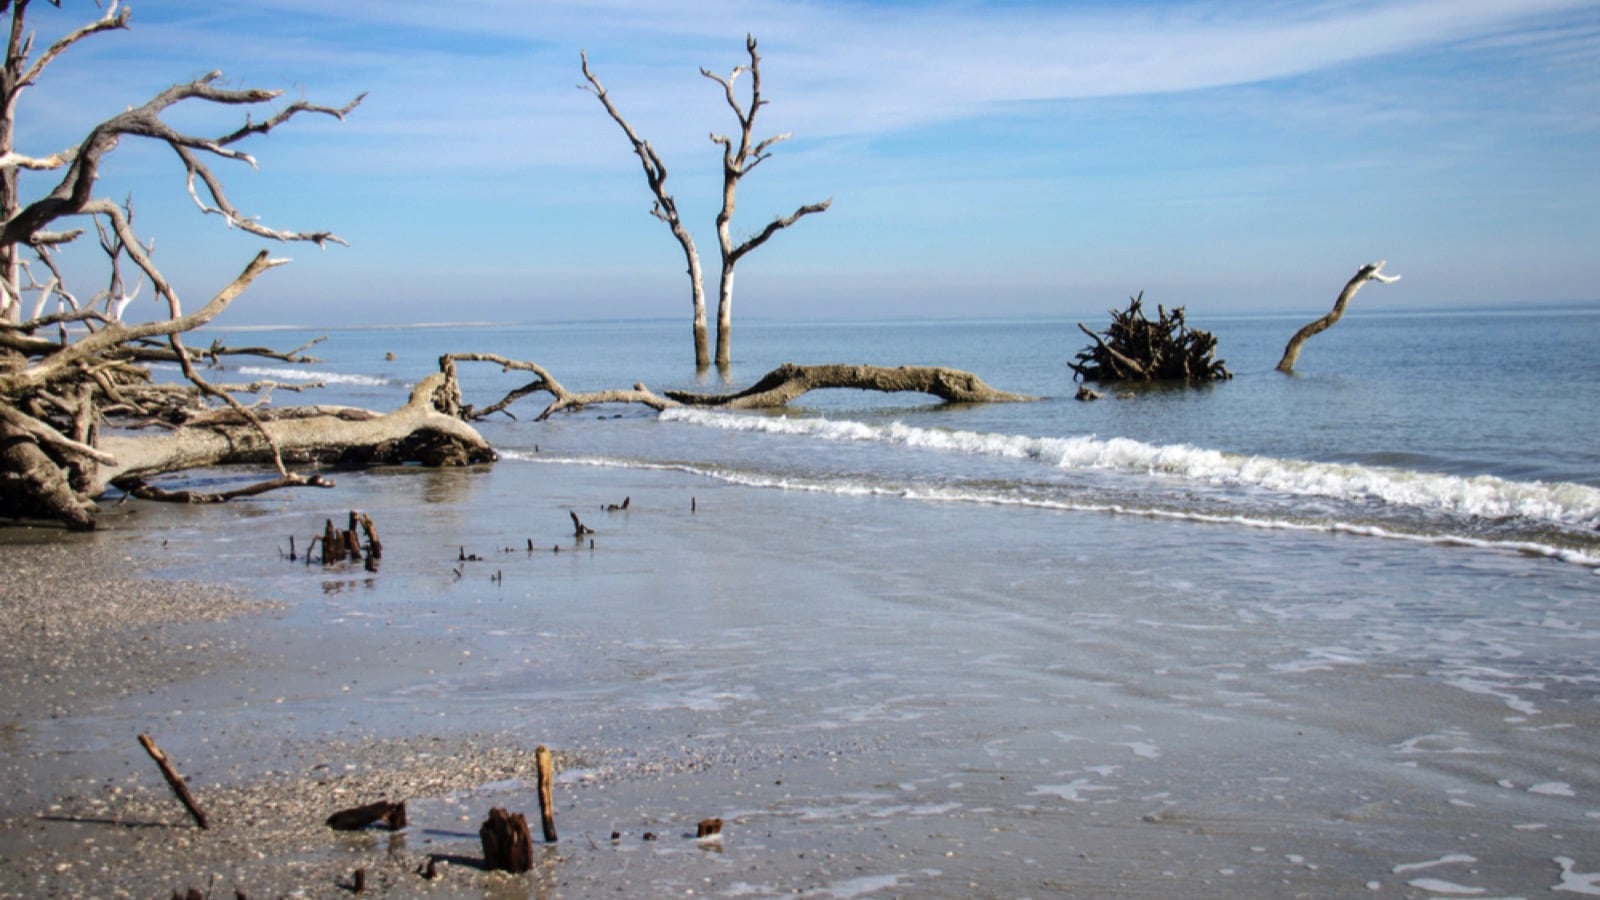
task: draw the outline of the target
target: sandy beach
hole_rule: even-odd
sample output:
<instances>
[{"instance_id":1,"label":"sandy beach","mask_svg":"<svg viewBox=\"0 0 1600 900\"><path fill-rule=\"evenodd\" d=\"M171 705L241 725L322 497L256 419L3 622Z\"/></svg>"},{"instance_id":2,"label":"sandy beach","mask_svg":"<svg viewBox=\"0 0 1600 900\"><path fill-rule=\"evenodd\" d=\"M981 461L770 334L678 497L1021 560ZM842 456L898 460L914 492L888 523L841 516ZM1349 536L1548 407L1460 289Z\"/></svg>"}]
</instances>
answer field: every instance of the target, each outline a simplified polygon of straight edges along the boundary
<instances>
[{"instance_id":1,"label":"sandy beach","mask_svg":"<svg viewBox=\"0 0 1600 900\"><path fill-rule=\"evenodd\" d=\"M673 471L503 463L482 470L345 473L339 491L204 508L162 505L115 508L93 536L10 528L3 534L0 896L164 897L193 888L215 897L349 896L361 869L366 895L403 897L804 896L1434 897L1477 887L1498 896L1553 888L1593 890L1596 770L1588 741L1596 725L1577 607L1560 599L1541 612L1527 584L1589 583L1590 573L1532 558L1454 567L1454 551L1364 542L1358 568L1317 535L1258 536L1152 520L751 489ZM483 871L478 828L493 806L538 817L533 752L544 744L557 755L557 844L536 843L536 871L516 877ZM383 531L386 555L378 572L287 561L287 534L312 535L333 504L370 511ZM381 799L407 801L408 828L341 834L323 825L331 812ZM213 827L196 829L136 740L150 733L188 780ZM1145 541L1166 547L1163 567L1128 565L1121 551ZM1491 604L1512 589L1529 598L1527 616L1499 617ZM1523 677L1511 646L1539 655L1543 680ZM1397 596L1389 585L1428 572L1428 594ZM570 512L596 526L595 545L572 540ZM1306 586L1260 580L1289 562ZM721 840L697 840L697 822L723 818Z\"/></svg>"}]
</instances>

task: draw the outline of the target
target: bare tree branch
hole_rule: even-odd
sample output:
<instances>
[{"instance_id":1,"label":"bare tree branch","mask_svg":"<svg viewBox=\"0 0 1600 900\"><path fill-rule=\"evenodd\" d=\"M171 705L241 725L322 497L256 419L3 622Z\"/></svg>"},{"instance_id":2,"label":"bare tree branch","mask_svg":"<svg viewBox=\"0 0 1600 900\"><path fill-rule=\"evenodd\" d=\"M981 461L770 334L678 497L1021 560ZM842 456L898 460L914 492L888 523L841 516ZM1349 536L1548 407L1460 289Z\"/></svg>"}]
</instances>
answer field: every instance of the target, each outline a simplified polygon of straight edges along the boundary
<instances>
[{"instance_id":1,"label":"bare tree branch","mask_svg":"<svg viewBox=\"0 0 1600 900\"><path fill-rule=\"evenodd\" d=\"M579 87L595 95L611 118L621 128L639 159L655 201L650 214L666 223L684 252L691 289L693 337L697 368L703 369L709 366L708 336L701 262L691 234L682 222L674 199L666 189L667 169L654 148L637 134L611 101L608 92L589 68L586 52L580 51L582 71L588 85Z\"/></svg>"},{"instance_id":2,"label":"bare tree branch","mask_svg":"<svg viewBox=\"0 0 1600 900\"><path fill-rule=\"evenodd\" d=\"M1384 275L1381 271L1386 261L1379 261L1362 266L1345 286L1337 298L1333 308L1329 313L1301 328L1290 340L1276 368L1280 373L1291 374L1303 344L1310 338L1326 330L1339 321L1348 303L1368 280L1386 284L1400 280L1401 276Z\"/></svg>"}]
</instances>

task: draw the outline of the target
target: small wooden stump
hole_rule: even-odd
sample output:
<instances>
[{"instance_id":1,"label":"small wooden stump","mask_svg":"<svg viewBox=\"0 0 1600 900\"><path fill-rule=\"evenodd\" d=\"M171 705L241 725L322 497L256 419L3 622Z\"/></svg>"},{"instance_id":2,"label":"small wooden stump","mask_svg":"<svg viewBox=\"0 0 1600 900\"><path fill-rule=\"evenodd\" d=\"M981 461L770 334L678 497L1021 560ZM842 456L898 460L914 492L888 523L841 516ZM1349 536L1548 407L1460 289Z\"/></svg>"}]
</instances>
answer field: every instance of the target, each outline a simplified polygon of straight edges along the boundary
<instances>
[{"instance_id":1,"label":"small wooden stump","mask_svg":"<svg viewBox=\"0 0 1600 900\"><path fill-rule=\"evenodd\" d=\"M537 773L537 786L540 803L543 835L546 843L556 843L558 839L554 821L553 796L554 766L551 752L544 745L539 745L535 750Z\"/></svg>"},{"instance_id":2,"label":"small wooden stump","mask_svg":"<svg viewBox=\"0 0 1600 900\"><path fill-rule=\"evenodd\" d=\"M491 809L479 832L487 871L528 872L532 867L532 847L530 830L525 818L521 813L511 814L502 808L496 807Z\"/></svg>"},{"instance_id":3,"label":"small wooden stump","mask_svg":"<svg viewBox=\"0 0 1600 900\"><path fill-rule=\"evenodd\" d=\"M696 839L703 839L711 837L720 836L723 824L723 821L719 818L710 818L698 822Z\"/></svg>"}]
</instances>

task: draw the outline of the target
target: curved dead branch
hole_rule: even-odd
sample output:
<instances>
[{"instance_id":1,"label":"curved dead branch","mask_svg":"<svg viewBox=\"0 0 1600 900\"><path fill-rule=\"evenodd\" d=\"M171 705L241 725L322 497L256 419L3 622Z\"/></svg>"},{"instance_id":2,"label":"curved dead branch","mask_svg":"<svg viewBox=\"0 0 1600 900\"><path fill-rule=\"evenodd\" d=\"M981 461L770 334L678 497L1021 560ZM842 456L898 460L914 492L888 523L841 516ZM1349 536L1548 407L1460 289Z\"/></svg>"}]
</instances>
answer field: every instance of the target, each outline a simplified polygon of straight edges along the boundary
<instances>
[{"instance_id":1,"label":"curved dead branch","mask_svg":"<svg viewBox=\"0 0 1600 900\"><path fill-rule=\"evenodd\" d=\"M1368 280L1386 284L1400 280L1401 276L1384 275L1381 271L1386 261L1379 261L1362 266L1343 288L1330 312L1303 327L1290 339L1275 369L1282 373L1291 374L1303 345L1310 338L1326 330L1339 321L1348 303Z\"/></svg>"},{"instance_id":2,"label":"curved dead branch","mask_svg":"<svg viewBox=\"0 0 1600 900\"><path fill-rule=\"evenodd\" d=\"M537 363L510 359L496 354L480 353L461 353L442 356L440 362L441 369L453 383L455 362L489 362L500 366L503 371L524 371L534 373L535 380L509 392L501 400L480 409L467 405L458 405L460 418L477 421L504 411L516 400L534 393L548 393L555 399L535 419L541 422L557 412L581 409L587 406L608 403L638 403L660 411L675 406L675 402L654 394L643 383L636 383L632 390L618 389L590 392L571 392Z\"/></svg>"}]
</instances>

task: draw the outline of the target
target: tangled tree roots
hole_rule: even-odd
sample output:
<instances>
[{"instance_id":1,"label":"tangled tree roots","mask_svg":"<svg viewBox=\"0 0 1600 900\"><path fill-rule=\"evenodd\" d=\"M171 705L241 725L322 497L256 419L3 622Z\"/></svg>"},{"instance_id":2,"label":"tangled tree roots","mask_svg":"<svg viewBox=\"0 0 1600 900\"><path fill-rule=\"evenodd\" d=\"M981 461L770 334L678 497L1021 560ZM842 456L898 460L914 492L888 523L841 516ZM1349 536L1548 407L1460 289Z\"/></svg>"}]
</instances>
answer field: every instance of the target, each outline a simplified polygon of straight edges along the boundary
<instances>
[{"instance_id":1,"label":"tangled tree roots","mask_svg":"<svg viewBox=\"0 0 1600 900\"><path fill-rule=\"evenodd\" d=\"M1169 311L1158 305L1158 321L1150 321L1142 311L1142 293L1132 298L1126 311L1111 310L1112 324L1101 336L1079 323L1080 329L1096 343L1079 352L1070 366L1078 380L1102 382L1131 381L1178 381L1194 384L1232 378L1222 360L1213 360L1217 340L1210 332L1187 329L1182 306Z\"/></svg>"}]
</instances>

